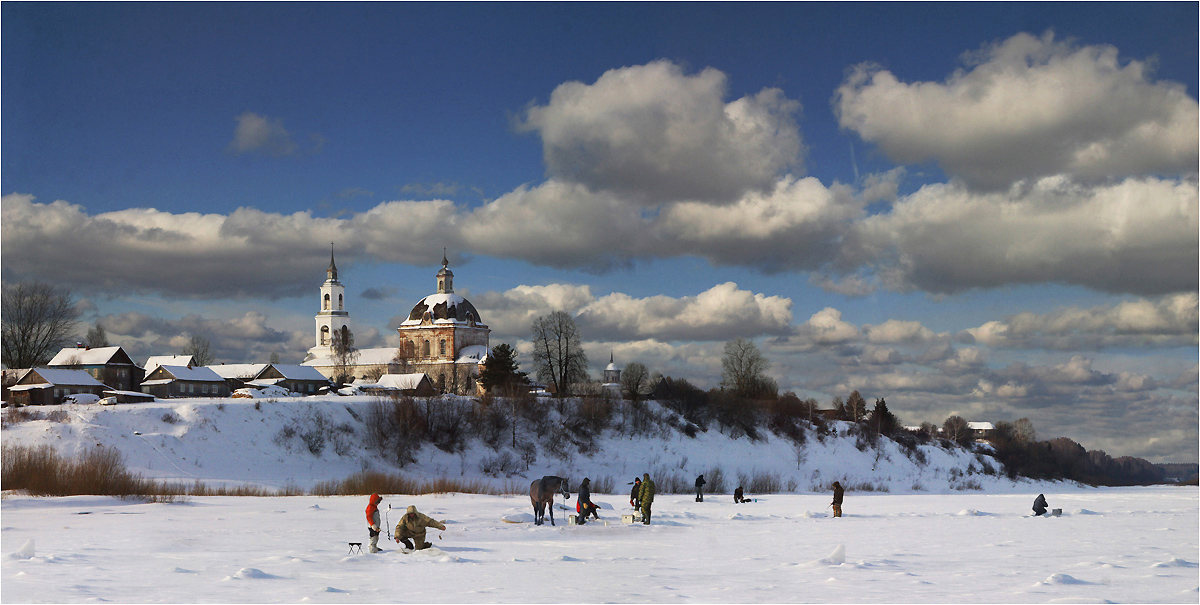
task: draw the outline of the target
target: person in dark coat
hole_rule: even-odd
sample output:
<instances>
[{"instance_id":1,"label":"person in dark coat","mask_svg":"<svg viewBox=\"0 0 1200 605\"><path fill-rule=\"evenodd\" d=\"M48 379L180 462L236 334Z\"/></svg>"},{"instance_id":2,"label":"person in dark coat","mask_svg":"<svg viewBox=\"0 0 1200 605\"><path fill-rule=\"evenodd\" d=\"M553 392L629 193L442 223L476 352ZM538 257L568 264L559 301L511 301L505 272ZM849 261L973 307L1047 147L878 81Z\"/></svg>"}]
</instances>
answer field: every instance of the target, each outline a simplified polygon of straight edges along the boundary
<instances>
[{"instance_id":1,"label":"person in dark coat","mask_svg":"<svg viewBox=\"0 0 1200 605\"><path fill-rule=\"evenodd\" d=\"M640 508L641 478L635 478L630 496L630 504L632 508L636 510Z\"/></svg>"},{"instance_id":2,"label":"person in dark coat","mask_svg":"<svg viewBox=\"0 0 1200 605\"><path fill-rule=\"evenodd\" d=\"M738 503L742 503L747 501L743 496L744 492L742 486L738 486L734 491L733 495L735 504Z\"/></svg>"},{"instance_id":3,"label":"person in dark coat","mask_svg":"<svg viewBox=\"0 0 1200 605\"><path fill-rule=\"evenodd\" d=\"M1033 510L1036 516L1041 516L1046 514L1048 504L1043 494L1039 494L1035 500L1033 506Z\"/></svg>"},{"instance_id":4,"label":"person in dark coat","mask_svg":"<svg viewBox=\"0 0 1200 605\"><path fill-rule=\"evenodd\" d=\"M839 482L835 481L832 485L834 491L832 505L835 518L842 516L842 506L844 490Z\"/></svg>"},{"instance_id":5,"label":"person in dark coat","mask_svg":"<svg viewBox=\"0 0 1200 605\"><path fill-rule=\"evenodd\" d=\"M588 516L592 515L596 520L600 520L597 513L599 507L590 500L590 478L585 478L581 483L579 487L577 499L577 506L578 520L579 524L583 524Z\"/></svg>"},{"instance_id":6,"label":"person in dark coat","mask_svg":"<svg viewBox=\"0 0 1200 605\"><path fill-rule=\"evenodd\" d=\"M695 481L696 495L696 502L703 502L703 487L706 483L703 475L699 475Z\"/></svg>"}]
</instances>

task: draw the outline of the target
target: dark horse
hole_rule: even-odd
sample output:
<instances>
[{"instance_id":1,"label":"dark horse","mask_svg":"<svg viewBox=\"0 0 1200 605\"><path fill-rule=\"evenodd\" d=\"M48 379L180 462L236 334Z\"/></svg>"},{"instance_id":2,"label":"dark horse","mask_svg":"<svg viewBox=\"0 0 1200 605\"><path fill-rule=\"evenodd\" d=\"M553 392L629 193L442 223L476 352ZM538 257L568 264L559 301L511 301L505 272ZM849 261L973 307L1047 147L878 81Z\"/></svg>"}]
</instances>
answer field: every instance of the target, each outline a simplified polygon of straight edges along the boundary
<instances>
[{"instance_id":1,"label":"dark horse","mask_svg":"<svg viewBox=\"0 0 1200 605\"><path fill-rule=\"evenodd\" d=\"M535 525L542 525L544 521L544 512L548 504L550 511L550 517L552 526L554 525L553 510L553 498L556 493L562 494L564 500L571 498L567 488L568 480L555 476L545 476L541 479L533 481L530 487L530 496L534 511Z\"/></svg>"}]
</instances>

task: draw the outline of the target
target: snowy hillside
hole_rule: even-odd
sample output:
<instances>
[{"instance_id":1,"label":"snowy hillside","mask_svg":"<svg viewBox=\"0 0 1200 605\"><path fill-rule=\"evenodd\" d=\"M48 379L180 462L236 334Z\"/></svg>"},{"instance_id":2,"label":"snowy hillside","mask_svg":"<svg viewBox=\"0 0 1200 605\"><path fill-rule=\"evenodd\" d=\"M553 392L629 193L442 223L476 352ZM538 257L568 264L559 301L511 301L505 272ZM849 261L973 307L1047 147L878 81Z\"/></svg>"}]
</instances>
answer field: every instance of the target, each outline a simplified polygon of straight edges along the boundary
<instances>
[{"instance_id":1,"label":"snowy hillside","mask_svg":"<svg viewBox=\"0 0 1200 605\"><path fill-rule=\"evenodd\" d=\"M459 478L484 480L497 486L520 486L523 481L549 474L571 477L573 486L586 475L600 488L607 483L620 493L633 478L649 471L661 486L687 490L698 474L704 473L715 493L729 493L741 483L749 492L827 492L829 483L838 480L850 490L894 493L942 493L965 490L1030 492L1044 489L1044 484L1015 483L984 471L1000 470L991 458L928 444L908 452L889 440L880 440L878 449L864 446L846 432L849 424L832 422L833 433L821 439L810 437L802 447L770 433L765 440L732 439L713 429L690 438L673 430L650 436L632 437L601 433L590 456L573 453L552 454L534 438L524 451L514 451L505 436L495 450L470 439L462 451L450 454L427 444L414 453L415 462L401 467L368 445L367 424L375 397L331 397L317 398L174 400L115 406L65 406L67 422L37 420L8 425L2 433L6 446L49 444L66 456L100 444L121 450L128 468L149 478L190 483L198 480L210 485L252 484L273 488L289 486L307 491L318 482L343 479L361 470L400 472L414 478Z\"/></svg>"}]
</instances>

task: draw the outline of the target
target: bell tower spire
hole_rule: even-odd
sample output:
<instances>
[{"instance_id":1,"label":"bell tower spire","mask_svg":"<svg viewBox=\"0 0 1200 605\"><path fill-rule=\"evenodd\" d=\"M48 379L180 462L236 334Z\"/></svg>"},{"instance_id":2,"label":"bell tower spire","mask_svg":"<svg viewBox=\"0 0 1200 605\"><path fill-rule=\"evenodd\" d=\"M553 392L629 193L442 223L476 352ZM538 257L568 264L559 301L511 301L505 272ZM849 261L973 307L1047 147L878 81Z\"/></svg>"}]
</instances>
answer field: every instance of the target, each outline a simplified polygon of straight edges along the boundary
<instances>
[{"instance_id":1,"label":"bell tower spire","mask_svg":"<svg viewBox=\"0 0 1200 605\"><path fill-rule=\"evenodd\" d=\"M337 282L338 278L337 269L334 258L334 243L331 242L331 258L329 266L327 270L327 281Z\"/></svg>"},{"instance_id":2,"label":"bell tower spire","mask_svg":"<svg viewBox=\"0 0 1200 605\"><path fill-rule=\"evenodd\" d=\"M448 269L448 261L446 257L445 247L442 262L442 268L437 274L438 294L444 294L453 293L453 272Z\"/></svg>"},{"instance_id":3,"label":"bell tower spire","mask_svg":"<svg viewBox=\"0 0 1200 605\"><path fill-rule=\"evenodd\" d=\"M331 242L331 254L330 261L327 271L327 278L320 287L321 297L319 311L315 318L316 328L313 347L309 351L309 357L321 357L330 355L331 351L330 346L333 334L344 326L348 319L348 313L345 309L345 287L339 280L334 254L334 244Z\"/></svg>"}]
</instances>

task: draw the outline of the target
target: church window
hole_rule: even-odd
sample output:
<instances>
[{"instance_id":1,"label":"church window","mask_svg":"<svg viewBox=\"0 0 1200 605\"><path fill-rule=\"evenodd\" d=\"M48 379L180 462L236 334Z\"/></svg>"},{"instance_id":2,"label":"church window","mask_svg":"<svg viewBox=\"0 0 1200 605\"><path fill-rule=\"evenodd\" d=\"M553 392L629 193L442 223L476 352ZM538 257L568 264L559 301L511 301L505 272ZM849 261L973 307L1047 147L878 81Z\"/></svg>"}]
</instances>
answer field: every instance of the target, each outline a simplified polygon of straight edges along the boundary
<instances>
[{"instance_id":1,"label":"church window","mask_svg":"<svg viewBox=\"0 0 1200 605\"><path fill-rule=\"evenodd\" d=\"M406 357L410 359L415 356L415 344L411 341L407 341L405 347Z\"/></svg>"},{"instance_id":2,"label":"church window","mask_svg":"<svg viewBox=\"0 0 1200 605\"><path fill-rule=\"evenodd\" d=\"M438 387L439 391L445 391L446 385L446 377L444 373L439 375L438 382Z\"/></svg>"},{"instance_id":3,"label":"church window","mask_svg":"<svg viewBox=\"0 0 1200 605\"><path fill-rule=\"evenodd\" d=\"M329 310L330 308L330 296L327 292L323 298L323 309L325 310Z\"/></svg>"},{"instance_id":4,"label":"church window","mask_svg":"<svg viewBox=\"0 0 1200 605\"><path fill-rule=\"evenodd\" d=\"M430 343L427 339L423 343L423 357L428 358L430 355Z\"/></svg>"},{"instance_id":5,"label":"church window","mask_svg":"<svg viewBox=\"0 0 1200 605\"><path fill-rule=\"evenodd\" d=\"M343 295L339 293L339 299L338 297L339 304L338 309L343 311L344 307L343 300Z\"/></svg>"},{"instance_id":6,"label":"church window","mask_svg":"<svg viewBox=\"0 0 1200 605\"><path fill-rule=\"evenodd\" d=\"M329 343L329 326L322 326L321 331L321 337L320 344L323 346L327 346Z\"/></svg>"},{"instance_id":7,"label":"church window","mask_svg":"<svg viewBox=\"0 0 1200 605\"><path fill-rule=\"evenodd\" d=\"M445 356L446 352L446 344L445 340L440 340L439 343L439 356Z\"/></svg>"}]
</instances>

